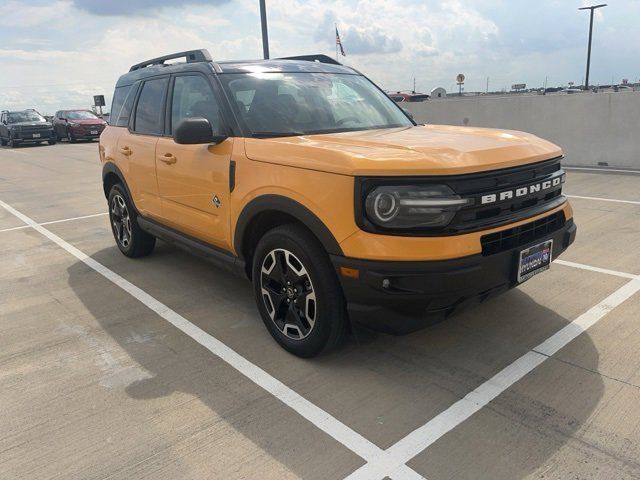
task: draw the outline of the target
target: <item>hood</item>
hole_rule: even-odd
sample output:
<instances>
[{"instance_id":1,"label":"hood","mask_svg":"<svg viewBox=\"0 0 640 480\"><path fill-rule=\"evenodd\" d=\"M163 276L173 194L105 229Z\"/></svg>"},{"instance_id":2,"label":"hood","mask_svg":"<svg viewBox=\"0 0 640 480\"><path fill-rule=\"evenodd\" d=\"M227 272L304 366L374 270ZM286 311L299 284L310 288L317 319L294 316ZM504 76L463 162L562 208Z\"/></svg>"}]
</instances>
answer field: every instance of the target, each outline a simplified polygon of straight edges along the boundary
<instances>
[{"instance_id":1,"label":"hood","mask_svg":"<svg viewBox=\"0 0 640 480\"><path fill-rule=\"evenodd\" d=\"M50 122L44 121L28 121L26 122L14 122L9 124L8 127L22 127L41 126L46 126L50 127L52 126Z\"/></svg>"},{"instance_id":2,"label":"hood","mask_svg":"<svg viewBox=\"0 0 640 480\"><path fill-rule=\"evenodd\" d=\"M103 125L106 123L102 120L98 119L85 119L71 120L70 118L69 123L73 123L83 125Z\"/></svg>"},{"instance_id":3,"label":"hood","mask_svg":"<svg viewBox=\"0 0 640 480\"><path fill-rule=\"evenodd\" d=\"M400 128L264 139L245 139L246 154L250 159L348 175L445 175L469 173L511 167L558 157L563 153L558 146L527 133L505 130L435 125Z\"/></svg>"}]
</instances>

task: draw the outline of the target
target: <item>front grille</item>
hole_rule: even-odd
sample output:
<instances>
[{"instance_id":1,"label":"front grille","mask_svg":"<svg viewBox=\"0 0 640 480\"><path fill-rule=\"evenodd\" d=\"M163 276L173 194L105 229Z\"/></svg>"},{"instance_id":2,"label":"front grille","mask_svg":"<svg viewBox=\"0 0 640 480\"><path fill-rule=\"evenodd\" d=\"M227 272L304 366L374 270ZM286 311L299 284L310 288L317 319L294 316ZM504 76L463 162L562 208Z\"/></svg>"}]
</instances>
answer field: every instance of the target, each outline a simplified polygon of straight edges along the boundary
<instances>
[{"instance_id":1,"label":"front grille","mask_svg":"<svg viewBox=\"0 0 640 480\"><path fill-rule=\"evenodd\" d=\"M565 214L561 211L554 214L529 223L498 232L482 236L481 238L482 254L486 256L498 253L522 246L543 238L549 234L561 229L565 224Z\"/></svg>"},{"instance_id":2,"label":"front grille","mask_svg":"<svg viewBox=\"0 0 640 480\"><path fill-rule=\"evenodd\" d=\"M453 190L464 198L471 198L473 203L459 211L451 222L453 228L464 231L475 230L512 222L549 210L563 202L562 189L565 174L558 158L540 163L469 176L451 183ZM512 196L500 200L500 194L509 194ZM541 188L542 184L549 188Z\"/></svg>"},{"instance_id":3,"label":"front grille","mask_svg":"<svg viewBox=\"0 0 640 480\"><path fill-rule=\"evenodd\" d=\"M47 131L52 127L45 125L40 125L36 126L24 126L19 129L23 133L31 134L36 133L42 133Z\"/></svg>"}]
</instances>

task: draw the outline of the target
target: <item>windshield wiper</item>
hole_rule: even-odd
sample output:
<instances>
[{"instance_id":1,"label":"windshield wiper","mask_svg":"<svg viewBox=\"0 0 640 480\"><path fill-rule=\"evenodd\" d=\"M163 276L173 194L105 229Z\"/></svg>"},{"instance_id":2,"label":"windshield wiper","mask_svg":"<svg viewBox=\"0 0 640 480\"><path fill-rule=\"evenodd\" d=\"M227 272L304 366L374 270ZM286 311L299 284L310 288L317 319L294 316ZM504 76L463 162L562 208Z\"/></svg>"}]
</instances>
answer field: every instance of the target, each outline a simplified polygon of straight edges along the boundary
<instances>
[{"instance_id":1,"label":"windshield wiper","mask_svg":"<svg viewBox=\"0 0 640 480\"><path fill-rule=\"evenodd\" d=\"M296 131L286 132L261 131L260 131L256 132L253 132L252 135L255 138L260 138L281 137L296 136L305 135L305 132Z\"/></svg>"}]
</instances>

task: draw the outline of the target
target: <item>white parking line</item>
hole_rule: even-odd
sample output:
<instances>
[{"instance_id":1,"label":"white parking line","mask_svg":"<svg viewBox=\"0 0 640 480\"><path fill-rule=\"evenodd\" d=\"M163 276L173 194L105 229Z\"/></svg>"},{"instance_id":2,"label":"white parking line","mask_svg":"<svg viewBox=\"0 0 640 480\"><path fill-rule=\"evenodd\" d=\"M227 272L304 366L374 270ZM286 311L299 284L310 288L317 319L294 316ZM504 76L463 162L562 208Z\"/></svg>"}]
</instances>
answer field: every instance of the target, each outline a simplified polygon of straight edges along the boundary
<instances>
[{"instance_id":1,"label":"white parking line","mask_svg":"<svg viewBox=\"0 0 640 480\"><path fill-rule=\"evenodd\" d=\"M24 155L25 153L25 152L13 149L8 149L9 148L5 149L0 149L0 151L5 152L17 154Z\"/></svg>"},{"instance_id":2,"label":"white parking line","mask_svg":"<svg viewBox=\"0 0 640 480\"><path fill-rule=\"evenodd\" d=\"M89 218L92 218L100 216L108 215L108 212L103 212L101 213L88 215L57 220L53 221L44 222L37 225L48 225L66 222L72 221ZM31 228L33 227L30 225L24 225L20 226L14 227L0 230L0 233Z\"/></svg>"},{"instance_id":3,"label":"white parking line","mask_svg":"<svg viewBox=\"0 0 640 480\"><path fill-rule=\"evenodd\" d=\"M356 454L366 461L386 456L384 450L374 444L266 372L206 332L190 322L179 314L144 291L17 210L0 200L0 206L40 233L129 294L249 379ZM413 480L425 479L406 465L397 465L395 471L402 479Z\"/></svg>"},{"instance_id":4,"label":"white parking line","mask_svg":"<svg viewBox=\"0 0 640 480\"><path fill-rule=\"evenodd\" d=\"M609 312L640 291L640 276L633 276L631 280L536 347L525 354L447 409L399 441L388 449L377 459L371 461L346 478L350 480L361 479L379 479L387 476L399 480L403 478L402 473L395 469L400 468L439 439L462 423L502 393L604 317Z\"/></svg>"},{"instance_id":5,"label":"white parking line","mask_svg":"<svg viewBox=\"0 0 640 480\"><path fill-rule=\"evenodd\" d=\"M640 201L624 200L615 199L599 197L580 196L574 195L567 195L567 197L572 198L599 201L619 203L623 203L630 204L640 205Z\"/></svg>"},{"instance_id":6,"label":"white parking line","mask_svg":"<svg viewBox=\"0 0 640 480\"><path fill-rule=\"evenodd\" d=\"M639 170L614 169L604 168L578 167L574 167L564 166L562 167L567 170L587 171L591 171L605 173L611 172L616 173L623 173L640 174Z\"/></svg>"},{"instance_id":7,"label":"white parking line","mask_svg":"<svg viewBox=\"0 0 640 480\"><path fill-rule=\"evenodd\" d=\"M615 276L631 279L635 279L637 276L633 274L592 266L574 262L557 259L552 263L558 264L569 267L581 269Z\"/></svg>"}]
</instances>

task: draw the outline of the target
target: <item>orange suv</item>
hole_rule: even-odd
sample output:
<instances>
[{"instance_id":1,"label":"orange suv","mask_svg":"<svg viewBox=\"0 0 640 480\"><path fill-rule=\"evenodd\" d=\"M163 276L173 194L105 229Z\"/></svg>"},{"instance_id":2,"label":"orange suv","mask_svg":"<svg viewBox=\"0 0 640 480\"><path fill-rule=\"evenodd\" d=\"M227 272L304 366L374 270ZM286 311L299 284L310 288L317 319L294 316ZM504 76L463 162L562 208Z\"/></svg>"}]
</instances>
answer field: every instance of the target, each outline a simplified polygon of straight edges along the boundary
<instances>
[{"instance_id":1,"label":"orange suv","mask_svg":"<svg viewBox=\"0 0 640 480\"><path fill-rule=\"evenodd\" d=\"M282 347L297 355L310 357L338 344L355 321L391 333L408 333L449 315L460 307L483 301L544 271L574 240L576 231L571 208L562 191L564 177L561 148L532 135L513 131L415 124L384 92L362 74L323 55L256 61L215 62L206 50L196 50L154 59L135 65L117 81L109 125L101 135L99 150L112 230L119 249L130 258L151 254L157 238L176 244L252 280L258 309L269 332Z\"/></svg>"}]
</instances>

